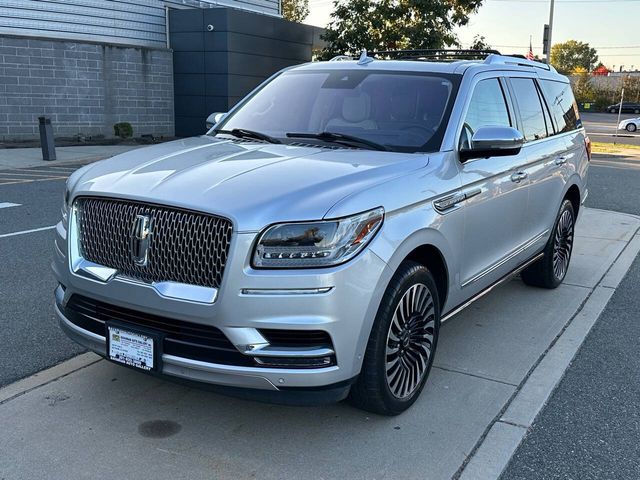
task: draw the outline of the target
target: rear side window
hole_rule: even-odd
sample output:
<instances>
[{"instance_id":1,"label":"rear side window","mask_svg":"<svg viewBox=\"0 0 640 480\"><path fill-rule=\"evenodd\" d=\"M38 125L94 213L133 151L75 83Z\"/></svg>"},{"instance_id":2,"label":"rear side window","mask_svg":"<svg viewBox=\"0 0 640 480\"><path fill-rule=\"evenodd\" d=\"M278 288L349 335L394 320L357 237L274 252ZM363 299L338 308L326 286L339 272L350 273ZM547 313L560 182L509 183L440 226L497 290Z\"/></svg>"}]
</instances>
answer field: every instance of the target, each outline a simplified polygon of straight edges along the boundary
<instances>
[{"instance_id":1,"label":"rear side window","mask_svg":"<svg viewBox=\"0 0 640 480\"><path fill-rule=\"evenodd\" d=\"M479 81L474 90L465 119L464 127L460 141L460 149L470 148L470 140L475 132L481 127L486 126L511 126L511 123L502 88L497 78L492 78Z\"/></svg>"},{"instance_id":2,"label":"rear side window","mask_svg":"<svg viewBox=\"0 0 640 480\"><path fill-rule=\"evenodd\" d=\"M525 140L530 141L541 139L547 137L548 132L540 96L533 79L527 78L512 78L511 82L516 100L519 107L523 133ZM548 129L552 131L550 124Z\"/></svg>"},{"instance_id":3,"label":"rear side window","mask_svg":"<svg viewBox=\"0 0 640 480\"><path fill-rule=\"evenodd\" d=\"M580 128L581 124L579 118L578 109L571 89L570 84L549 80L541 80L540 83L545 96L557 129L558 133L568 132Z\"/></svg>"}]
</instances>

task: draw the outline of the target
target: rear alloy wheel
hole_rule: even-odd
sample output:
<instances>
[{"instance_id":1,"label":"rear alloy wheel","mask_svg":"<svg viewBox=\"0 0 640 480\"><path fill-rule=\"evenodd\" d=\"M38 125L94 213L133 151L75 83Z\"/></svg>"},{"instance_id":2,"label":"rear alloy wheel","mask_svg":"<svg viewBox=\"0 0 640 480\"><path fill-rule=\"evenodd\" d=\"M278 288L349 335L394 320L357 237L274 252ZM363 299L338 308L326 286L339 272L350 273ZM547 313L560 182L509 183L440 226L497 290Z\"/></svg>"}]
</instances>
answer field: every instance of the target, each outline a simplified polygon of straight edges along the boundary
<instances>
[{"instance_id":1,"label":"rear alloy wheel","mask_svg":"<svg viewBox=\"0 0 640 480\"><path fill-rule=\"evenodd\" d=\"M637 126L634 123L630 123L625 126L627 127L625 127L628 132L634 132L637 130Z\"/></svg>"},{"instance_id":2,"label":"rear alloy wheel","mask_svg":"<svg viewBox=\"0 0 640 480\"><path fill-rule=\"evenodd\" d=\"M563 202L551 235L544 250L544 257L524 270L521 274L522 279L526 284L546 288L555 288L561 284L567 273L571 257L574 239L575 217L573 206L569 200L564 200Z\"/></svg>"},{"instance_id":3,"label":"rear alloy wheel","mask_svg":"<svg viewBox=\"0 0 640 480\"><path fill-rule=\"evenodd\" d=\"M397 415L411 406L416 400L425 384L432 364L437 342L440 320L439 300L434 280L428 269L418 263L406 261L401 265L391 281L384 296L374 323L364 358L362 370L350 393L350 401L359 408L385 415Z\"/></svg>"}]
</instances>

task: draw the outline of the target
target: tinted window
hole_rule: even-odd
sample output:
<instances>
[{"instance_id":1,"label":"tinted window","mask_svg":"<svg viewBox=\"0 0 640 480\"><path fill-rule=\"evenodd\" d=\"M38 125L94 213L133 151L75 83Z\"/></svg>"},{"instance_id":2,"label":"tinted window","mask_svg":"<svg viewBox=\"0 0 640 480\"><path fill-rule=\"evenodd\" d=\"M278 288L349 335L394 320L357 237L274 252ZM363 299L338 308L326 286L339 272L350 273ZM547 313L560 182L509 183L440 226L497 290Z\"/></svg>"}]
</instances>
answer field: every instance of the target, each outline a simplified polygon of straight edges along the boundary
<instances>
[{"instance_id":1,"label":"tinted window","mask_svg":"<svg viewBox=\"0 0 640 480\"><path fill-rule=\"evenodd\" d=\"M511 126L510 119L503 91L498 79L494 78L480 81L476 86L473 93L466 116L460 143L460 148L470 148L470 140L475 132L482 126Z\"/></svg>"},{"instance_id":2,"label":"tinted window","mask_svg":"<svg viewBox=\"0 0 640 480\"><path fill-rule=\"evenodd\" d=\"M219 129L242 128L261 132L288 142L287 133L312 133L329 132L347 134L382 144L391 150L404 151L422 151L439 149L442 135L447 122L450 103L454 95L454 84L448 77L435 74L418 74L368 71L358 70L304 71L292 71L281 74L268 83L220 125ZM299 142L300 138L290 139Z\"/></svg>"},{"instance_id":3,"label":"tinted window","mask_svg":"<svg viewBox=\"0 0 640 480\"><path fill-rule=\"evenodd\" d=\"M516 99L519 107L522 124L522 132L526 140L529 141L545 138L548 133L540 97L533 79L523 78L512 78L511 81Z\"/></svg>"},{"instance_id":4,"label":"tinted window","mask_svg":"<svg viewBox=\"0 0 640 480\"><path fill-rule=\"evenodd\" d=\"M570 85L564 83L548 80L541 80L541 85L557 129L558 133L574 130L580 127L578 110Z\"/></svg>"}]
</instances>

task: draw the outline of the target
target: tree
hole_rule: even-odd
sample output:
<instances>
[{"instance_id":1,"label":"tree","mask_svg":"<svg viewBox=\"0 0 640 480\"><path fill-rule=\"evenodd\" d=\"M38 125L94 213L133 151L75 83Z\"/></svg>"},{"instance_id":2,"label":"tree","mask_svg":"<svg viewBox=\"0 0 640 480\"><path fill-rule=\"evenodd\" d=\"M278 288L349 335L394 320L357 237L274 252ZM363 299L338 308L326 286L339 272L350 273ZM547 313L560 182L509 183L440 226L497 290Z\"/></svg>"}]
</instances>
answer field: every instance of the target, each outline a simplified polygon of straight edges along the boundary
<instances>
[{"instance_id":1,"label":"tree","mask_svg":"<svg viewBox=\"0 0 640 480\"><path fill-rule=\"evenodd\" d=\"M308 16L309 12L309 0L282 0L282 14L284 18L291 21L300 23Z\"/></svg>"},{"instance_id":2,"label":"tree","mask_svg":"<svg viewBox=\"0 0 640 480\"><path fill-rule=\"evenodd\" d=\"M492 50L492 47L486 42L486 38L483 36L479 35L475 35L473 39L473 41L470 47L470 49L475 50Z\"/></svg>"},{"instance_id":3,"label":"tree","mask_svg":"<svg viewBox=\"0 0 640 480\"><path fill-rule=\"evenodd\" d=\"M589 72L593 70L598 60L597 50L590 47L588 43L579 42L574 40L569 41L553 45L551 52L551 64L560 72L564 74L571 74L579 68L584 68Z\"/></svg>"},{"instance_id":4,"label":"tree","mask_svg":"<svg viewBox=\"0 0 640 480\"><path fill-rule=\"evenodd\" d=\"M582 67L577 67L574 71L572 85L575 97L578 103L593 102L596 98L597 93L592 84L590 75L586 68Z\"/></svg>"},{"instance_id":5,"label":"tree","mask_svg":"<svg viewBox=\"0 0 640 480\"><path fill-rule=\"evenodd\" d=\"M483 0L335 0L331 21L322 37L327 43L322 55L324 59L341 54L355 54L364 48L370 51L401 49L421 49L442 48L458 44L457 37L453 31L454 27L466 25L472 12L476 11Z\"/></svg>"}]
</instances>

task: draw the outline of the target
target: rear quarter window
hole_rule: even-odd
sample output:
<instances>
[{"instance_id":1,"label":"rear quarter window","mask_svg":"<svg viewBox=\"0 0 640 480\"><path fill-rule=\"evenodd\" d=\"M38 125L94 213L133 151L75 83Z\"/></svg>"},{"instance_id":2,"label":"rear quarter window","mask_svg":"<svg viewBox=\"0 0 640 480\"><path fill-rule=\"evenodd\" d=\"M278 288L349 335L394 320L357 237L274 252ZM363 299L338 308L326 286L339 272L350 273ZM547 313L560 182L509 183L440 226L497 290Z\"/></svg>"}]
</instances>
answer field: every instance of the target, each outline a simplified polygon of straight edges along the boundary
<instances>
[{"instance_id":1,"label":"rear quarter window","mask_svg":"<svg viewBox=\"0 0 640 480\"><path fill-rule=\"evenodd\" d=\"M547 125L547 120L545 116L540 96L536 87L534 80L530 78L511 78L511 83L513 92L520 111L521 127L526 141L532 141L542 139L553 133L552 125Z\"/></svg>"},{"instance_id":2,"label":"rear quarter window","mask_svg":"<svg viewBox=\"0 0 640 480\"><path fill-rule=\"evenodd\" d=\"M578 129L582 126L579 116L578 109L570 84L551 80L541 80L540 83L556 127L558 133L562 133Z\"/></svg>"}]
</instances>

